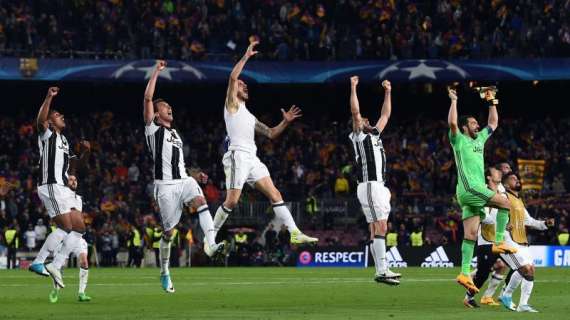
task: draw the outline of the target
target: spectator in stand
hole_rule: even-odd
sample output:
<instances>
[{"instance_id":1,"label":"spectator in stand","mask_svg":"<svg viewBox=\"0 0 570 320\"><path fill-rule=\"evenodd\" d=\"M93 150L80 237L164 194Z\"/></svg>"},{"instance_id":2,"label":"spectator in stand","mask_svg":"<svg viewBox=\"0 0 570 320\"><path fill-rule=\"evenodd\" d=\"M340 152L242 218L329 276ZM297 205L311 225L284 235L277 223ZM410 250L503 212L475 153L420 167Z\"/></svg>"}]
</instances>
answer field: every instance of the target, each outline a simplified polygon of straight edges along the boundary
<instances>
[{"instance_id":1,"label":"spectator in stand","mask_svg":"<svg viewBox=\"0 0 570 320\"><path fill-rule=\"evenodd\" d=\"M334 191L337 198L338 197L344 197L348 196L350 191L348 179L345 176L345 175L339 172L335 181Z\"/></svg>"},{"instance_id":2,"label":"spectator in stand","mask_svg":"<svg viewBox=\"0 0 570 320\"><path fill-rule=\"evenodd\" d=\"M35 228L34 226L34 231L37 237L37 247L41 247L46 238L47 232L47 227L43 224L43 219L39 218L36 223Z\"/></svg>"},{"instance_id":3,"label":"spectator in stand","mask_svg":"<svg viewBox=\"0 0 570 320\"><path fill-rule=\"evenodd\" d=\"M27 251L30 252L34 250L35 250L36 246L37 235L34 230L34 226L30 223L29 225L28 223L28 228L24 234L24 237Z\"/></svg>"},{"instance_id":4,"label":"spectator in stand","mask_svg":"<svg viewBox=\"0 0 570 320\"><path fill-rule=\"evenodd\" d=\"M97 58L142 58L161 57L169 59L199 60L204 59L229 59L243 51L249 38L261 41L260 59L281 60L316 60L440 58L444 59L463 58L481 59L499 57L556 57L567 56L570 50L569 2L544 0L526 1L462 1L444 0L419 2L411 0L391 1L328 1L316 0L296 1L290 0L266 2L257 0L215 1L108 1L102 0L61 2L4 0L0 16L0 50L3 55L20 56L90 57ZM82 19L68 19L79 15Z\"/></svg>"}]
</instances>

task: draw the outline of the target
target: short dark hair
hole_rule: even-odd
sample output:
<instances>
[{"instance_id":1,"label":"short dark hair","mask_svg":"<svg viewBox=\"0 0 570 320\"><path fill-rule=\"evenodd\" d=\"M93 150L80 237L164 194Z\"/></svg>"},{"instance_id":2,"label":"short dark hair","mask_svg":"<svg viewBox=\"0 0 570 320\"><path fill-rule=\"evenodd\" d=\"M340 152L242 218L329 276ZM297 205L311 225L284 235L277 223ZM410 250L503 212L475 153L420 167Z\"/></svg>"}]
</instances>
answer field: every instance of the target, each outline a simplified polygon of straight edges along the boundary
<instances>
[{"instance_id":1,"label":"short dark hair","mask_svg":"<svg viewBox=\"0 0 570 320\"><path fill-rule=\"evenodd\" d=\"M153 105L154 112L157 112L158 110L158 104L162 102L166 102L165 100L161 98L158 98L152 101Z\"/></svg>"},{"instance_id":2,"label":"short dark hair","mask_svg":"<svg viewBox=\"0 0 570 320\"><path fill-rule=\"evenodd\" d=\"M56 112L61 114L62 113L55 109L50 109L48 113L48 118L51 117L55 112L56 114Z\"/></svg>"},{"instance_id":3,"label":"short dark hair","mask_svg":"<svg viewBox=\"0 0 570 320\"><path fill-rule=\"evenodd\" d=\"M502 179L502 183L505 184L507 180L510 176L517 176L516 173L515 173L511 171L512 172L509 172L503 175Z\"/></svg>"},{"instance_id":4,"label":"short dark hair","mask_svg":"<svg viewBox=\"0 0 570 320\"><path fill-rule=\"evenodd\" d=\"M470 118L475 118L474 116L470 115L462 115L464 116L460 116L459 119L458 124L460 129L464 128L463 127L463 126L467 126L469 117Z\"/></svg>"}]
</instances>

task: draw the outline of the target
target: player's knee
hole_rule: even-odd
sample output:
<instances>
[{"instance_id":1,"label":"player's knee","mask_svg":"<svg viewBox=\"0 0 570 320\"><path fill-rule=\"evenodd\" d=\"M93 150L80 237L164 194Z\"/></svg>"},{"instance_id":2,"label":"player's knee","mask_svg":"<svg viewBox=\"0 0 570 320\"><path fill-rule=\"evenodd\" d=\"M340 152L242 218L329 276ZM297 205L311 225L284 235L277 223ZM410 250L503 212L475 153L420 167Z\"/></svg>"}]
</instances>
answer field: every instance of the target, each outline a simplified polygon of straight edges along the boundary
<instances>
[{"instance_id":1,"label":"player's knee","mask_svg":"<svg viewBox=\"0 0 570 320\"><path fill-rule=\"evenodd\" d=\"M172 236L172 230L167 230L163 232L162 236L163 240L167 241L171 241L170 240Z\"/></svg>"},{"instance_id":2,"label":"player's knee","mask_svg":"<svg viewBox=\"0 0 570 320\"><path fill-rule=\"evenodd\" d=\"M197 208L207 204L207 203L204 197L200 196L196 197L192 200L192 206L195 208Z\"/></svg>"},{"instance_id":3,"label":"player's knee","mask_svg":"<svg viewBox=\"0 0 570 320\"><path fill-rule=\"evenodd\" d=\"M386 235L387 231L387 224L385 220L380 220L382 221L375 222L374 227L375 231L375 235L384 236Z\"/></svg>"},{"instance_id":4,"label":"player's knee","mask_svg":"<svg viewBox=\"0 0 570 320\"><path fill-rule=\"evenodd\" d=\"M475 241L477 238L477 230L466 229L465 231L464 238L468 240L471 240Z\"/></svg>"},{"instance_id":5,"label":"player's knee","mask_svg":"<svg viewBox=\"0 0 570 320\"><path fill-rule=\"evenodd\" d=\"M524 265L520 270L521 275L525 280L529 281L533 281L534 279L534 271L531 265Z\"/></svg>"}]
</instances>

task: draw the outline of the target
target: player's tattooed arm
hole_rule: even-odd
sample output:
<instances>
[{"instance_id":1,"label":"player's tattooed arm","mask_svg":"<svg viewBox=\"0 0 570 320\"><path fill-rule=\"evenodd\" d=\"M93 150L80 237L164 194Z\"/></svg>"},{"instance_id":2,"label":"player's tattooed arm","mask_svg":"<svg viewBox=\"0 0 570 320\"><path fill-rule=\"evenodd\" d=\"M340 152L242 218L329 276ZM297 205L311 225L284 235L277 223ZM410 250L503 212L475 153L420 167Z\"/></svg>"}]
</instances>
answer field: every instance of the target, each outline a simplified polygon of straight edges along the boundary
<instances>
[{"instance_id":1,"label":"player's tattooed arm","mask_svg":"<svg viewBox=\"0 0 570 320\"><path fill-rule=\"evenodd\" d=\"M255 124L255 133L260 134L270 139L272 138L272 135L271 128L269 127L265 124L256 119Z\"/></svg>"},{"instance_id":2,"label":"player's tattooed arm","mask_svg":"<svg viewBox=\"0 0 570 320\"><path fill-rule=\"evenodd\" d=\"M353 132L357 132L360 130L362 121L360 112L359 103L357 95L357 87L359 80L358 76L353 76L350 78L351 84L350 107L351 108L352 120Z\"/></svg>"},{"instance_id":3,"label":"player's tattooed arm","mask_svg":"<svg viewBox=\"0 0 570 320\"><path fill-rule=\"evenodd\" d=\"M255 128L255 132L265 136L270 139L274 139L278 138L289 125L291 123L296 119L303 116L302 115L301 109L294 105L287 111L281 109L282 114L284 119L276 126L271 128L263 123L256 119Z\"/></svg>"},{"instance_id":4,"label":"player's tattooed arm","mask_svg":"<svg viewBox=\"0 0 570 320\"><path fill-rule=\"evenodd\" d=\"M249 59L251 57L258 53L258 51L255 51L255 46L260 42L256 41L252 41L248 47L243 57L237 62L232 71L230 75L227 92L226 99L226 106L230 111L234 112L237 107L238 100L237 98L239 77L245 65Z\"/></svg>"},{"instance_id":5,"label":"player's tattooed arm","mask_svg":"<svg viewBox=\"0 0 570 320\"><path fill-rule=\"evenodd\" d=\"M48 127L48 118L51 102L53 98L57 95L59 91L59 87L50 87L46 96L41 106L37 116L37 127L40 132L45 131Z\"/></svg>"},{"instance_id":6,"label":"player's tattooed arm","mask_svg":"<svg viewBox=\"0 0 570 320\"><path fill-rule=\"evenodd\" d=\"M145 124L148 125L154 120L155 115L153 103L153 98L155 90L157 79L159 74L166 66L166 62L163 60L157 60L155 69L152 74L147 85L144 95L144 108L143 113Z\"/></svg>"},{"instance_id":7,"label":"player's tattooed arm","mask_svg":"<svg viewBox=\"0 0 570 320\"><path fill-rule=\"evenodd\" d=\"M208 175L203 172L200 168L196 167L191 167L189 170L189 174L198 182L203 184L207 183L208 179Z\"/></svg>"},{"instance_id":8,"label":"player's tattooed arm","mask_svg":"<svg viewBox=\"0 0 570 320\"><path fill-rule=\"evenodd\" d=\"M448 123L451 131L453 135L457 134L458 130L459 130L458 125L457 101L458 100L456 90L450 87L448 87L448 95L451 100L451 103L448 115Z\"/></svg>"},{"instance_id":9,"label":"player's tattooed arm","mask_svg":"<svg viewBox=\"0 0 570 320\"><path fill-rule=\"evenodd\" d=\"M391 101L391 84L388 80L384 80L382 83L382 87L383 87L385 91L385 95L381 111L381 115L376 125L376 129L377 127L380 132L382 132L386 126L391 115L392 106Z\"/></svg>"}]
</instances>

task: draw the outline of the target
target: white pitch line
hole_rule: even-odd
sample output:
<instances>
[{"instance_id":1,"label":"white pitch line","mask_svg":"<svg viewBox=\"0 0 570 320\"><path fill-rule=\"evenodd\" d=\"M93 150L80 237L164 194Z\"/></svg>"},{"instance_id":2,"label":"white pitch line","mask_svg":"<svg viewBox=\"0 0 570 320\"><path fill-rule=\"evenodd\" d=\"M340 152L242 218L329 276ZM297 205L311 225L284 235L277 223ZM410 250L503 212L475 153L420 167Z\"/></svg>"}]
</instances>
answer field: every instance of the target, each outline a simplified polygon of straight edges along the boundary
<instances>
[{"instance_id":1,"label":"white pitch line","mask_svg":"<svg viewBox=\"0 0 570 320\"><path fill-rule=\"evenodd\" d=\"M332 280L298 281L270 281L256 282L252 281L242 282L177 282L177 285L192 286L210 286L214 285L227 286L240 286L263 285L311 285L334 284L374 283L371 279L354 279L350 280L346 279L336 279ZM115 287L119 286L124 287L138 287L155 286L158 284L149 282L139 283L130 283L115 283L111 284L103 283L89 283L89 286ZM402 278L401 281L402 285L408 282L416 282L420 283L429 282L454 282L456 279L448 278L422 279L414 278L407 279ZM42 286L46 286L46 284L0 284L0 287L19 287ZM570 280L534 280L538 283L570 283Z\"/></svg>"}]
</instances>

